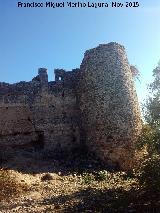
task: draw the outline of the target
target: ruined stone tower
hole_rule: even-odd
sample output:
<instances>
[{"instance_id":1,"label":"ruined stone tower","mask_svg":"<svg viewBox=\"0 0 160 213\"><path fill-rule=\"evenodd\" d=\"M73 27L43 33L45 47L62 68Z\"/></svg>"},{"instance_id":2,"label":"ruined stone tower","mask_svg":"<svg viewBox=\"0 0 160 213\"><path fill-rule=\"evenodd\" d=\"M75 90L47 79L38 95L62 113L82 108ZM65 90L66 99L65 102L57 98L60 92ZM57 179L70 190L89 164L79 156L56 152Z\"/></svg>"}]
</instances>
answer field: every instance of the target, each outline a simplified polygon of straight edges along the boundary
<instances>
[{"instance_id":1,"label":"ruined stone tower","mask_svg":"<svg viewBox=\"0 0 160 213\"><path fill-rule=\"evenodd\" d=\"M48 78L47 69L45 68L40 68L38 69L39 79L41 83L41 91L43 92L47 92L48 90Z\"/></svg>"},{"instance_id":2,"label":"ruined stone tower","mask_svg":"<svg viewBox=\"0 0 160 213\"><path fill-rule=\"evenodd\" d=\"M51 151L52 155L60 153L70 154L73 149L78 148L85 145L101 159L107 164L125 169L128 169L131 165L134 150L133 146L141 129L141 122L138 102L131 71L127 58L124 47L116 43L102 44L93 49L86 51L80 69L75 69L69 72L62 69L55 69L55 81L48 82L47 69L41 67L38 71L38 75L29 82L21 82L14 84L0 83L0 145L1 149L8 149L9 146L15 149L28 149L33 151L41 149L47 153Z\"/></svg>"},{"instance_id":3,"label":"ruined stone tower","mask_svg":"<svg viewBox=\"0 0 160 213\"><path fill-rule=\"evenodd\" d=\"M128 168L131 163L133 155L133 145L141 129L141 125L140 114L138 106L138 101L130 68L124 47L116 43L110 43L108 44L100 45L96 48L86 51L80 69L80 81L79 85L81 93L79 93L81 117L82 121L82 128L86 138L86 145L104 161L111 165L117 166L117 164L122 168Z\"/></svg>"}]
</instances>

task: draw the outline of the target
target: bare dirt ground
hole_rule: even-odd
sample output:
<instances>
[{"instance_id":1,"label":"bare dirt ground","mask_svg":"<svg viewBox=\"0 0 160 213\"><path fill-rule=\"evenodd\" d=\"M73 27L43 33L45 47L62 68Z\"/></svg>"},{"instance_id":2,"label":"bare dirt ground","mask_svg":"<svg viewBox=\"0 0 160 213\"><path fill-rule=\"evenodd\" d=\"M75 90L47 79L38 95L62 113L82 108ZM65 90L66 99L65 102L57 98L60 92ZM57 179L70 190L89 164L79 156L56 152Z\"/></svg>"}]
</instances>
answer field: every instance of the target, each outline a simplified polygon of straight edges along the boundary
<instances>
[{"instance_id":1,"label":"bare dirt ground","mask_svg":"<svg viewBox=\"0 0 160 213\"><path fill-rule=\"evenodd\" d=\"M141 190L136 179L130 175L123 172L114 171L114 173L111 168L104 168L104 166L99 163L99 161L87 158L83 155L75 158L65 160L45 159L40 156L35 154L31 156L30 154L18 155L1 165L2 170L7 171L17 184L26 186L26 189L17 195L6 194L1 200L0 205L0 213L25 213L29 212L34 213L63 212L160 212L160 198L157 199L157 195L147 195L147 193Z\"/></svg>"}]
</instances>

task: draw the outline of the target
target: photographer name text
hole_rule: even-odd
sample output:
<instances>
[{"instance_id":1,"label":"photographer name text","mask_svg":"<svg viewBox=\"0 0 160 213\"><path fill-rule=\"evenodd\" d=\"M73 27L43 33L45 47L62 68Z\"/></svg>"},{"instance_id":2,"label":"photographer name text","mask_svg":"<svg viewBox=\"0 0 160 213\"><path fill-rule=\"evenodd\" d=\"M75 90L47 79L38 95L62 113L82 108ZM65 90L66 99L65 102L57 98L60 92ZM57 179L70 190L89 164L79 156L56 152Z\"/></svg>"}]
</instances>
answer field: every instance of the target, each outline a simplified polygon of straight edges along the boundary
<instances>
[{"instance_id":1,"label":"photographer name text","mask_svg":"<svg viewBox=\"0 0 160 213\"><path fill-rule=\"evenodd\" d=\"M17 7L20 8L55 8L90 8L110 8L108 7L117 8L121 8L125 7L132 8L136 8L140 6L139 2L127 1L124 3L118 1L114 1L109 3L105 2L79 2L64 2L64 1L62 2L27 2L17 2Z\"/></svg>"}]
</instances>

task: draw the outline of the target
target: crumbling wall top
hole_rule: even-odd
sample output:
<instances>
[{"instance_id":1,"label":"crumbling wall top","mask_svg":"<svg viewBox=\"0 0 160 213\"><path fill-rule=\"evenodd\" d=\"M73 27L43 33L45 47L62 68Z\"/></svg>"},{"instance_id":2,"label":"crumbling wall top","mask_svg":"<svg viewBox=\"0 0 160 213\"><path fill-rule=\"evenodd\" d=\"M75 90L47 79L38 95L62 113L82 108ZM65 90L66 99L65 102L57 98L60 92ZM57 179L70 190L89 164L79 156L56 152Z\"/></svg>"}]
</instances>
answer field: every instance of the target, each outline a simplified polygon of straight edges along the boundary
<instances>
[{"instance_id":1,"label":"crumbling wall top","mask_svg":"<svg viewBox=\"0 0 160 213\"><path fill-rule=\"evenodd\" d=\"M38 69L38 73L39 75L43 74L47 74L47 69L45 68L40 68Z\"/></svg>"},{"instance_id":2,"label":"crumbling wall top","mask_svg":"<svg viewBox=\"0 0 160 213\"><path fill-rule=\"evenodd\" d=\"M66 71L63 69L54 69L55 79L56 83L58 81L63 81L65 77Z\"/></svg>"},{"instance_id":3,"label":"crumbling wall top","mask_svg":"<svg viewBox=\"0 0 160 213\"><path fill-rule=\"evenodd\" d=\"M87 50L84 55L85 57L89 55L88 54L90 55L92 52L94 55L95 51L97 53L99 49L101 51L103 49L106 51L118 50L125 51L125 50L124 46L116 42L109 42L111 43L103 44L99 44L97 47Z\"/></svg>"}]
</instances>

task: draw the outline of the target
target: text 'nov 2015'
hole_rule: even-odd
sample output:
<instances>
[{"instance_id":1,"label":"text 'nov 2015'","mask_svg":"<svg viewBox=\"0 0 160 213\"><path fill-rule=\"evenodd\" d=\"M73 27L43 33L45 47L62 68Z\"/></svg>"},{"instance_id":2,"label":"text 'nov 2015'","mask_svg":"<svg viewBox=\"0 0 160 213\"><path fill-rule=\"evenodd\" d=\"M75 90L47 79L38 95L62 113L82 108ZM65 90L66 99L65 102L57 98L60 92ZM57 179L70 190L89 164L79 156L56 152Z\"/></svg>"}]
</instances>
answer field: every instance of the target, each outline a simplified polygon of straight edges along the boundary
<instances>
[{"instance_id":1,"label":"text 'nov 2015'","mask_svg":"<svg viewBox=\"0 0 160 213\"><path fill-rule=\"evenodd\" d=\"M123 3L118 1L114 1L109 3L105 2L90 2L92 1L84 2L79 2L81 1L76 2L66 1L68 2L62 1L64 2L52 2L48 1L46 2L17 2L17 7L20 8L67 8L65 7L70 8L110 8L108 7L117 8L125 8L123 7L130 8L136 8L140 6L139 2L127 2Z\"/></svg>"}]
</instances>

